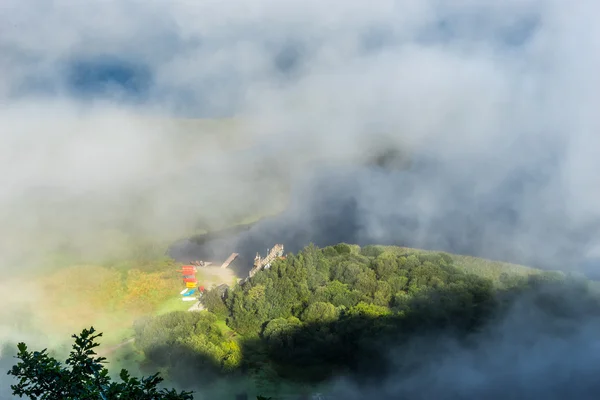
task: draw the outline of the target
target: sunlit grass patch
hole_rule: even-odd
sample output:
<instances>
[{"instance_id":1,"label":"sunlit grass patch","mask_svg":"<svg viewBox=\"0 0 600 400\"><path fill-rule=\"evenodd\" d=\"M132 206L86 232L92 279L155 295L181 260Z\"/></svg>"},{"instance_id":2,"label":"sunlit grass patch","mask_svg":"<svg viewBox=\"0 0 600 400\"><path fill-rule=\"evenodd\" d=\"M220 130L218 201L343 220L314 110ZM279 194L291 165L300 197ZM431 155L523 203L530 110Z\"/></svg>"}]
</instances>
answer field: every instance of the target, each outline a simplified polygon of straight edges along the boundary
<instances>
[{"instance_id":1,"label":"sunlit grass patch","mask_svg":"<svg viewBox=\"0 0 600 400\"><path fill-rule=\"evenodd\" d=\"M186 311L194 303L190 302L185 302L181 300L181 296L179 296L179 292L173 294L173 296L165 301L161 304L160 304L155 312L155 315L160 315L176 311Z\"/></svg>"}]
</instances>

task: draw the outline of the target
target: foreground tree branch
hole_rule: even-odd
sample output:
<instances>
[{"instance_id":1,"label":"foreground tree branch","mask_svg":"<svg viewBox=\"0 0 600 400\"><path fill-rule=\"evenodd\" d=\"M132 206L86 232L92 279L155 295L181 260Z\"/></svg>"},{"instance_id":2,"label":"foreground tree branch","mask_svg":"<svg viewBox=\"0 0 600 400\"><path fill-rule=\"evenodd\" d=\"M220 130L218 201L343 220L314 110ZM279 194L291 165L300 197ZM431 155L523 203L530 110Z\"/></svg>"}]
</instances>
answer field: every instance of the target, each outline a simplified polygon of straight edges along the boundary
<instances>
[{"instance_id":1,"label":"foreground tree branch","mask_svg":"<svg viewBox=\"0 0 600 400\"><path fill-rule=\"evenodd\" d=\"M131 377L127 370L122 369L120 373L120 382L112 381L105 366L107 360L103 357L98 357L94 349L100 345L96 341L103 333L96 333L95 328L83 329L81 334L72 336L75 340L72 351L64 364L49 356L46 349L39 351L29 351L25 343L18 343L18 353L16 358L21 360L8 371L8 375L14 376L18 382L10 386L14 395L21 397L26 396L33 400L53 400L57 399L72 400L94 399L111 400L193 400L192 392L182 391L178 393L175 389L157 388L163 380L158 373L148 377L139 378Z\"/></svg>"}]
</instances>

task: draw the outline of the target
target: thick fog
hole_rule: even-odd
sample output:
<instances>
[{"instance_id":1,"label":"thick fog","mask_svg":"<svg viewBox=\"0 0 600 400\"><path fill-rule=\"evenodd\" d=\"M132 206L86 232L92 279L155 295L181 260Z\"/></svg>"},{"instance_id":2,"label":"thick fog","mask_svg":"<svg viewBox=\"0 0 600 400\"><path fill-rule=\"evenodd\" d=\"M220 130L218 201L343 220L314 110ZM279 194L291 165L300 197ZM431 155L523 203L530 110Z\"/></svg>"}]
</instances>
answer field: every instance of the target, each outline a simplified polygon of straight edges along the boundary
<instances>
[{"instance_id":1,"label":"thick fog","mask_svg":"<svg viewBox=\"0 0 600 400\"><path fill-rule=\"evenodd\" d=\"M83 4L8 1L2 14L1 57L2 184L3 227L13 232L2 246L4 264L14 265L29 253L50 251L60 240L32 244L30 239L60 227L65 242L77 236L80 248L93 247L82 239L97 226L121 224L149 236L177 237L192 230L195 218L215 220L280 195L277 188L304 178L316 169L347 169L317 190L305 189L301 197L319 198L323 190L341 202L355 201L357 236L364 241L399 242L545 266L572 268L597 252L596 127L599 118L594 114L597 29L593 23L594 3L588 0L571 7L556 1L512 1L497 5L488 2L382 1L371 4L356 2L199 2L94 2ZM354 167L384 147L408 150L416 160L409 172L356 171ZM194 146L180 139L181 126L156 120L171 117L236 117L238 123L232 128L186 127ZM330 207L300 206L303 221L328 212ZM69 209L49 217L40 216L49 203ZM219 128L233 137L219 140Z\"/></svg>"},{"instance_id":2,"label":"thick fog","mask_svg":"<svg viewBox=\"0 0 600 400\"><path fill-rule=\"evenodd\" d=\"M596 378L600 359L600 344L597 333L600 326L598 302L586 300L585 291L576 286L559 290L545 288L533 295L529 294L519 298L502 317L490 323L468 340L456 340L441 336L415 338L400 351L385 350L392 366L389 374L376 384L359 384L347 379L340 379L332 384L332 398L349 399L437 399L521 399L542 398L555 400L568 398L587 399L597 398L600 386Z\"/></svg>"},{"instance_id":3,"label":"thick fog","mask_svg":"<svg viewBox=\"0 0 600 400\"><path fill-rule=\"evenodd\" d=\"M574 3L555 0L492 0L320 1L86 1L3 0L0 15L0 270L3 276L42 265L48 257L67 250L89 260L117 256L128 241L141 238L163 244L252 215L288 207L283 216L265 222L213 251L224 253L237 246L250 254L282 241L292 250L312 241L320 245L333 242L390 243L452 251L549 268L584 271L596 277L599 256L600 174L597 102L600 59L600 29L596 23L597 2L585 0ZM393 149L410 154L410 168L381 168L368 163L382 151ZM181 257L195 257L201 250L191 246L176 249ZM182 118L224 118L220 123L190 121Z\"/></svg>"}]
</instances>

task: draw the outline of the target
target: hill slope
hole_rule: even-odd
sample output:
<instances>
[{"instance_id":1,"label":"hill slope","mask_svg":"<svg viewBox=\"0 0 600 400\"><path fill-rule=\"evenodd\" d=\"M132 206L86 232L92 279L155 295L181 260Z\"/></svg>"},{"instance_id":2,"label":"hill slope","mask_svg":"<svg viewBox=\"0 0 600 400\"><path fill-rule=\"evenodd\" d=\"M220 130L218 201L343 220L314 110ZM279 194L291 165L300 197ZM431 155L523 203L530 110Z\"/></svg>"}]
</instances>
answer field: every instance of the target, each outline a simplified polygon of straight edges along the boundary
<instances>
[{"instance_id":1,"label":"hill slope","mask_svg":"<svg viewBox=\"0 0 600 400\"><path fill-rule=\"evenodd\" d=\"M340 375L350 375L357 379L370 379L385 375L391 367L387 345L402 350L404 345L418 338L433 336L464 338L477 333L504 314L518 294L548 284L569 284L564 274L533 269L523 266L432 251L389 246L360 246L341 243L320 249L312 245L273 263L270 268L259 272L244 283L234 285L223 295L217 290L210 290L202 297L207 310L195 317L176 312L136 323L136 343L150 365L164 369L180 384L203 384L209 386L219 378L230 379L240 371L252 382L244 385L263 385L256 392L270 395L279 391L281 384L319 384ZM179 365L196 366L182 374ZM587 282L577 290L586 296ZM190 375L196 377L194 383L186 381Z\"/></svg>"},{"instance_id":2,"label":"hill slope","mask_svg":"<svg viewBox=\"0 0 600 400\"><path fill-rule=\"evenodd\" d=\"M476 257L447 253L442 253L449 255L453 260L456 267L467 273L471 273L495 281L499 281L503 274L507 274L510 276L528 276L542 273L542 270L522 265L492 260ZM396 246L377 246L388 252L396 254L441 254L438 251Z\"/></svg>"}]
</instances>

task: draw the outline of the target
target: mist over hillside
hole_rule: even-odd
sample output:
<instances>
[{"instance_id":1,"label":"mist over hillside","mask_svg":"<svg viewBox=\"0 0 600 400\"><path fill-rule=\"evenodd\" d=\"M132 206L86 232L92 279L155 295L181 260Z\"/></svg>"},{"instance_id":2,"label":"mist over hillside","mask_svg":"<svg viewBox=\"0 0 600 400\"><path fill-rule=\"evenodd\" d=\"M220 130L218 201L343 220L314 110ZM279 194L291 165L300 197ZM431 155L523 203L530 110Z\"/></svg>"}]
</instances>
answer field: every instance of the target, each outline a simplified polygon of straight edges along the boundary
<instances>
[{"instance_id":1,"label":"mist over hillside","mask_svg":"<svg viewBox=\"0 0 600 400\"><path fill-rule=\"evenodd\" d=\"M552 292L553 299L565 302L559 315L550 312L534 297L521 298L504 318L491 324L480 334L470 340L468 344L450 338L428 337L416 339L408 346L410 350L392 352L389 358L396 368L381 381L373 384L359 385L344 379L335 382L333 391L339 398L356 399L376 398L381 399L396 399L400 398L421 399L441 398L446 399L467 399L476 398L503 399L507 398L522 399L542 397L550 399L562 399L573 397L584 399L596 399L600 386L595 378L600 355L596 336L599 326L597 304L587 309L573 291Z\"/></svg>"},{"instance_id":2,"label":"mist over hillside","mask_svg":"<svg viewBox=\"0 0 600 400\"><path fill-rule=\"evenodd\" d=\"M132 202L105 200L119 191L119 199L142 197L150 211L129 221L153 237L165 225L174 236L189 229L190 215L221 217L249 202L264 202L270 192L256 190L255 180L274 172L293 182L316 164L342 161L351 166L341 177L356 182L350 190L329 182L326 186L334 198L357 202L361 237L389 242L402 242L546 266L569 268L583 259L596 256L596 226L598 217L594 128L598 122L593 110L595 96L587 83L594 75L597 58L586 55L594 45L594 27L588 16L592 2L581 3L566 16L559 3L531 1L494 5L467 1L447 6L430 2L339 3L336 16L317 3L292 2L283 7L271 2L223 6L207 2L193 6L158 2L141 7L132 2L109 3L95 2L85 9L64 6L36 7L36 2L9 1L0 46L3 52L2 108L4 169L3 203L12 209L36 187L45 186L64 193L93 193L102 206L89 206L86 213L101 214L99 219L121 218ZM139 122L138 115L239 116L251 122L235 129L235 135L255 144L253 159L228 155L229 145L199 142L196 151L185 155L187 161L197 157L197 172L175 152L163 152L177 147L177 127ZM376 141L411 152L433 164L404 175L352 170ZM216 207L207 192L231 192L226 207ZM17 21L29 21L38 28L23 31ZM180 157L167 175L164 161ZM266 170L257 159L271 158ZM138 186L156 188L140 194ZM589 23L590 34L579 33ZM215 128L201 127L199 135ZM135 22L124 16L135 12ZM96 218L87 225L103 224ZM32 220L31 232L39 231Z\"/></svg>"},{"instance_id":3,"label":"mist over hillside","mask_svg":"<svg viewBox=\"0 0 600 400\"><path fill-rule=\"evenodd\" d=\"M555 0L453 1L418 0L365 2L351 1L279 1L181 2L88 1L80 3L4 0L0 17L0 275L5 276L38 268L51 256L68 252L86 260L116 257L132 237L161 244L277 207L291 186L291 205L281 216L262 222L229 242L210 245L216 255L239 249L248 257L280 241L294 251L309 242L389 243L451 251L598 276L600 203L600 171L596 76L600 66L598 4L591 0L571 4ZM365 161L380 149L398 149L413 156L410 169L364 167ZM594 365L593 324L573 324L572 342L581 350L572 362ZM193 122L171 119L180 116L236 119L235 126ZM531 387L541 387L552 375L546 369L532 371ZM470 355L459 352L446 360L460 372L467 368L457 360ZM532 329L519 320L510 325L542 336L547 325ZM180 257L195 257L195 247L184 247ZM12 340L12 320L0 326ZM537 358L543 363L545 349L557 349L550 341ZM458 379L458 385L468 392L470 385ZM435 368L421 377L437 376ZM510 360L498 361L507 368Z\"/></svg>"},{"instance_id":4,"label":"mist over hillside","mask_svg":"<svg viewBox=\"0 0 600 400\"><path fill-rule=\"evenodd\" d=\"M184 262L194 259L224 259L232 252L240 252L240 273L245 274L251 265L255 252L263 253L275 243L283 243L288 251L296 252L311 243L326 246L342 242L364 245L373 244L397 245L450 252L500 260L543 268L582 272L594 280L599 277L594 262L585 256L586 248L593 244L598 231L598 221L592 220L579 226L569 227L565 208L560 205L563 194L550 197L541 195L537 200L554 203L553 213L548 213L534 204L528 204L531 194L540 191L554 173L557 166L547 161L539 162L545 166L538 171L520 171L489 192L476 196L470 194L472 188L486 177L478 175L452 177L446 176L444 164L430 160L416 159L409 168L389 169L376 166L335 166L319 165L300 182L295 182L288 206L281 214L267 218L238 232L222 233L217 239L183 240L171 246L170 255Z\"/></svg>"}]
</instances>

